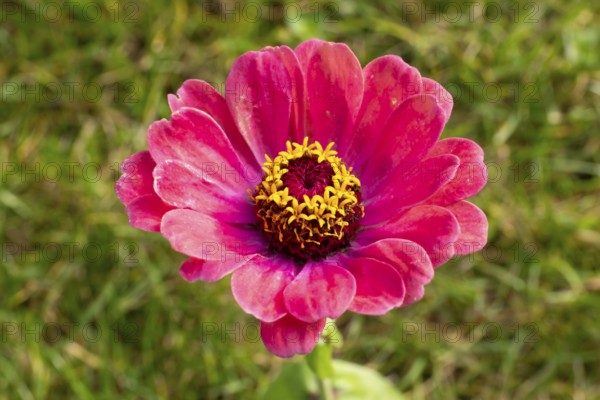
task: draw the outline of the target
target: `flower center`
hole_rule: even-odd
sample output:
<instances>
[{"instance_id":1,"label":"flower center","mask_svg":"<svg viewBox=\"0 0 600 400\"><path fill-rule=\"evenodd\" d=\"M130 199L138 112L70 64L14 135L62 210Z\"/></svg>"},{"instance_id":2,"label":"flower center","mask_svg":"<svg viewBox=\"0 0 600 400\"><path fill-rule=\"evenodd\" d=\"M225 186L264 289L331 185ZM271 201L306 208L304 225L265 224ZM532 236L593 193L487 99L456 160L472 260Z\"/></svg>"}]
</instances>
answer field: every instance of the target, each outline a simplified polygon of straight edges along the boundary
<instances>
[{"instance_id":1,"label":"flower center","mask_svg":"<svg viewBox=\"0 0 600 400\"><path fill-rule=\"evenodd\" d=\"M284 187L289 188L289 194L297 199L303 199L304 194L310 197L316 195L322 195L325 191L326 187L333 186L332 178L334 174L334 170L329 161L325 160L319 163L317 157L313 156L301 156L303 157L289 160L287 168L288 170L281 178Z\"/></svg>"},{"instance_id":2,"label":"flower center","mask_svg":"<svg viewBox=\"0 0 600 400\"><path fill-rule=\"evenodd\" d=\"M325 149L318 141L308 145L308 138L304 138L303 144L286 142L287 149L272 159L267 155L262 167L266 174L261 184L249 193L257 208L257 216L261 226L273 249L301 261L323 258L330 254L347 246L359 226L359 221L364 215L359 180L351 173L353 168L348 168L332 149L334 143L329 143Z\"/></svg>"}]
</instances>

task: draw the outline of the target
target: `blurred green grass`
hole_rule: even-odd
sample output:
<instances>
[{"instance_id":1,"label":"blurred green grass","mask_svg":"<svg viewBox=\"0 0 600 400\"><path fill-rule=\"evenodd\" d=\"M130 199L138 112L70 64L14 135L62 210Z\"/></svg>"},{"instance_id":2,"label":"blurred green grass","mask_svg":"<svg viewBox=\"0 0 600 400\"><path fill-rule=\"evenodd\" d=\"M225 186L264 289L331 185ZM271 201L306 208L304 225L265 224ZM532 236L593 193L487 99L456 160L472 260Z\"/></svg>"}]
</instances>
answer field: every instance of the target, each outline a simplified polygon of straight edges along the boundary
<instances>
[{"instance_id":1,"label":"blurred green grass","mask_svg":"<svg viewBox=\"0 0 600 400\"><path fill-rule=\"evenodd\" d=\"M347 42L364 64L382 54L397 54L455 93L454 113L443 135L469 137L483 145L493 178L475 201L490 219L490 240L485 252L458 258L438 270L422 301L379 318L346 314L338 321L346 341L336 357L375 367L410 398L465 399L600 398L599 258L600 254L600 56L600 6L585 1L511 2L461 2L309 1L294 3L263 2L263 15L252 14L259 2L132 1L74 2L71 14L62 2L3 1L0 13L0 78L2 85L0 116L0 159L3 167L0 188L1 263L0 274L0 399L253 398L286 361L274 358L256 338L256 323L234 304L227 279L213 284L186 284L176 270L183 259L159 236L131 228L113 190L119 163L130 154L145 148L145 130L152 121L169 116L166 98L188 77L223 83L233 61L243 52L278 43L293 46L311 37ZM208 335L208 324L217 324L218 334Z\"/></svg>"}]
</instances>

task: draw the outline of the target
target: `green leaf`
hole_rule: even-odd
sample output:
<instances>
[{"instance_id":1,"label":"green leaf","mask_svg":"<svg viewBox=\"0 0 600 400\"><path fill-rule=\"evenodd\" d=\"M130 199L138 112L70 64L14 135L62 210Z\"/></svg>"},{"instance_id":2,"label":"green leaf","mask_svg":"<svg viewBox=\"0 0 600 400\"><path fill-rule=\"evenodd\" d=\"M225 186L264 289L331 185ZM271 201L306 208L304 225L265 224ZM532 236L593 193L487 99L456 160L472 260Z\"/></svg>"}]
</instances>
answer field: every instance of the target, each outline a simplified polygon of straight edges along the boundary
<instances>
[{"instance_id":1,"label":"green leaf","mask_svg":"<svg viewBox=\"0 0 600 400\"><path fill-rule=\"evenodd\" d=\"M377 400L381 399L392 400L403 400L405 399L390 382L376 371L372 369L352 363L339 360L333 360L334 376L332 382L337 399L346 400Z\"/></svg>"},{"instance_id":2,"label":"green leaf","mask_svg":"<svg viewBox=\"0 0 600 400\"><path fill-rule=\"evenodd\" d=\"M318 394L318 382L316 377L305 362L298 362L284 365L276 379L269 385L264 393L260 398L262 400L279 400L283 399L296 400L306 400L309 396Z\"/></svg>"},{"instance_id":3,"label":"green leaf","mask_svg":"<svg viewBox=\"0 0 600 400\"><path fill-rule=\"evenodd\" d=\"M313 372L321 379L327 378L331 378L334 373L332 365L332 354L333 348L330 344L318 343L310 354L307 355L306 358L307 363Z\"/></svg>"}]
</instances>

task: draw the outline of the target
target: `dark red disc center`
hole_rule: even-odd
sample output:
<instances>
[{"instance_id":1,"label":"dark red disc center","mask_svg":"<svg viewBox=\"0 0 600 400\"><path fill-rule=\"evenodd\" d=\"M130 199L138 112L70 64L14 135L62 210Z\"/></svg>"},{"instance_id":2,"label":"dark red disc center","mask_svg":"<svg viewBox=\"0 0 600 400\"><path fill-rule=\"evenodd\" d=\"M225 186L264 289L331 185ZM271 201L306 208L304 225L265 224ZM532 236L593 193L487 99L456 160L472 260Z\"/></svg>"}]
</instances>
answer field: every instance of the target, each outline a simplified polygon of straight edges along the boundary
<instances>
[{"instance_id":1,"label":"dark red disc center","mask_svg":"<svg viewBox=\"0 0 600 400\"><path fill-rule=\"evenodd\" d=\"M310 198L315 195L323 195L324 191L327 186L333 186L332 178L334 171L330 163L326 160L319 163L316 157L305 156L300 158L290 160L288 166L288 171L281 178L285 187L289 188L289 194L300 200L306 195Z\"/></svg>"}]
</instances>

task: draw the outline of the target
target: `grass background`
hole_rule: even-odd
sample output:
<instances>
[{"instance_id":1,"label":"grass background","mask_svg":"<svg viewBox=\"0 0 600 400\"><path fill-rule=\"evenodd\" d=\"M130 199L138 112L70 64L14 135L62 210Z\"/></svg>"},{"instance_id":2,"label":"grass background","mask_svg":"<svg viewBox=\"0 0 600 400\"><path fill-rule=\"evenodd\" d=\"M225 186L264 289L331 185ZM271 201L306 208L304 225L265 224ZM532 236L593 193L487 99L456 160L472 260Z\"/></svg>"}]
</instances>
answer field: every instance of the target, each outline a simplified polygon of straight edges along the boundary
<instances>
[{"instance_id":1,"label":"grass background","mask_svg":"<svg viewBox=\"0 0 600 400\"><path fill-rule=\"evenodd\" d=\"M455 96L454 113L443 135L469 137L483 145L490 168L490 183L473 201L487 213L490 223L489 246L481 253L456 259L439 269L422 302L377 318L346 314L337 321L346 341L335 357L371 366L385 375L409 398L460 399L600 399L600 274L597 263L600 258L600 60L600 7L585 0L465 2L309 1L293 3L270 2L156 0L104 2L2 1L0 13L0 159L2 167L0 190L0 239L2 246L0 277L0 399L158 399L252 399L286 362L270 355L256 338L256 323L233 303L227 279L213 284L185 284L176 271L184 257L172 251L164 238L132 228L113 191L120 163L130 154L145 148L145 132L150 122L169 115L166 99L188 77L223 83L233 61L243 52L275 44L293 45L312 37L348 43L363 64L383 54L397 54L450 89Z\"/></svg>"}]
</instances>

